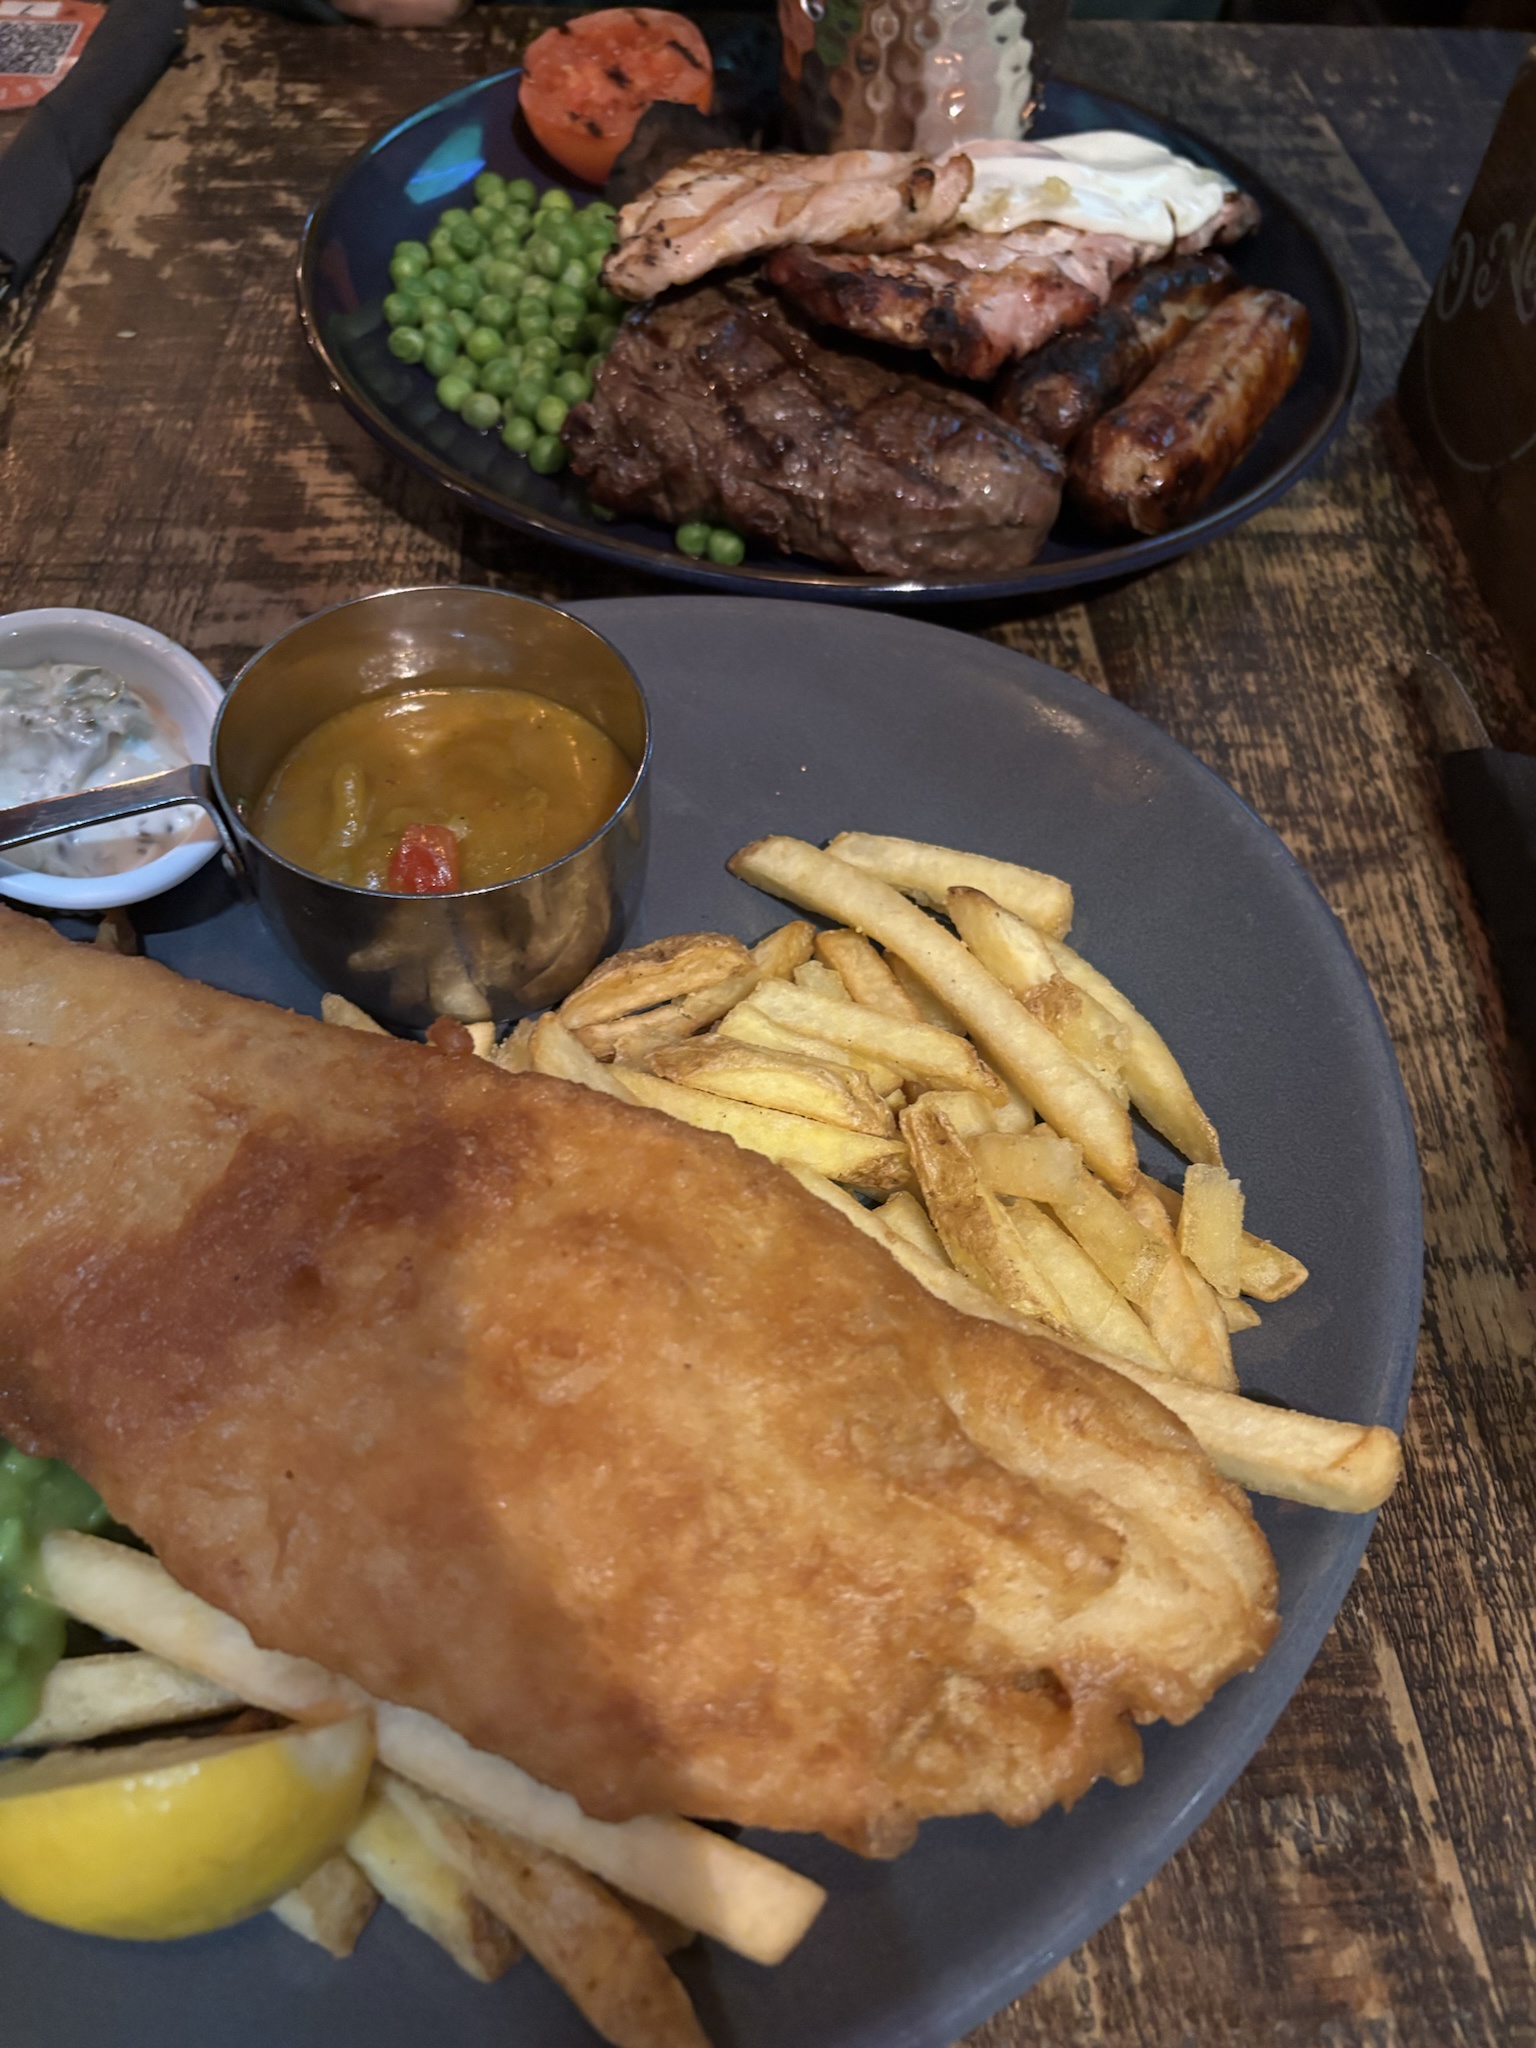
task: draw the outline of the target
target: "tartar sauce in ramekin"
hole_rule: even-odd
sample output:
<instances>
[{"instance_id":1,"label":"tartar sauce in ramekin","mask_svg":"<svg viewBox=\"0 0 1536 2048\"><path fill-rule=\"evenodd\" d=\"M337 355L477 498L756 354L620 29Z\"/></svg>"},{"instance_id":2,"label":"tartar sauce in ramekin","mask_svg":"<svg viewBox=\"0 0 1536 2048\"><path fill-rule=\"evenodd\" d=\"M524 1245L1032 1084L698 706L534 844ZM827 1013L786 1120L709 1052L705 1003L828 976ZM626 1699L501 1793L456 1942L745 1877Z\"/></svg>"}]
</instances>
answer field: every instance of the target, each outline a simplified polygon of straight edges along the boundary
<instances>
[{"instance_id":1,"label":"tartar sauce in ramekin","mask_svg":"<svg viewBox=\"0 0 1536 2048\"><path fill-rule=\"evenodd\" d=\"M46 661L26 668L0 668L0 808L127 782L184 765L190 757L176 727L119 676L99 667ZM3 857L14 866L63 877L91 878L127 872L165 853L200 821L200 807L187 805L130 820L89 827L8 851Z\"/></svg>"}]
</instances>

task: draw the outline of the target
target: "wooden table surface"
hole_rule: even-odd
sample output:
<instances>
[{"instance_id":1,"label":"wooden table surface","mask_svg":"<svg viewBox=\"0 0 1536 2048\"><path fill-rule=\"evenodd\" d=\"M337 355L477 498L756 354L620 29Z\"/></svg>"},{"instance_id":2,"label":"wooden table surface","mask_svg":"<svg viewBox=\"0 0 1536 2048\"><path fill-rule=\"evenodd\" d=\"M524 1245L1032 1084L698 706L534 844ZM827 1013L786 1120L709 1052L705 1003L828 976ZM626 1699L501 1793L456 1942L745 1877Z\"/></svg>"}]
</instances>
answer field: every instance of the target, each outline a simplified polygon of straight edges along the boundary
<instances>
[{"instance_id":1,"label":"wooden table surface","mask_svg":"<svg viewBox=\"0 0 1536 2048\"><path fill-rule=\"evenodd\" d=\"M1198 127L1253 162L1315 222L1347 278L1362 317L1365 374L1351 429L1309 481L1231 538L1089 601L935 614L1066 668L1156 720L1221 774L1285 837L1341 918L1384 1011L1405 1075L1422 1151L1427 1238L1424 1328L1408 1437L1409 1471L1318 1661L1252 1766L1202 1829L1110 1926L971 2040L971 2048L1530 2048L1536 2041L1536 1648L1531 1587L1536 1540L1536 1339L1530 1077L1513 1055L1483 932L1443 826L1423 728L1401 678L1421 650L1444 654L1470 682L1497 737L1536 748L1536 720L1398 424L1388 394L1524 41L1503 34L1094 23L1074 26L1062 69ZM652 587L497 529L390 462L344 415L308 358L290 308L292 256L302 216L351 153L402 114L511 59L529 16L499 9L435 36L310 29L233 13L196 19L187 51L117 142L77 230L0 329L0 595L5 609L75 602L131 615L166 630L227 676L253 648L309 612L378 585L437 580L491 581L557 600Z\"/></svg>"}]
</instances>

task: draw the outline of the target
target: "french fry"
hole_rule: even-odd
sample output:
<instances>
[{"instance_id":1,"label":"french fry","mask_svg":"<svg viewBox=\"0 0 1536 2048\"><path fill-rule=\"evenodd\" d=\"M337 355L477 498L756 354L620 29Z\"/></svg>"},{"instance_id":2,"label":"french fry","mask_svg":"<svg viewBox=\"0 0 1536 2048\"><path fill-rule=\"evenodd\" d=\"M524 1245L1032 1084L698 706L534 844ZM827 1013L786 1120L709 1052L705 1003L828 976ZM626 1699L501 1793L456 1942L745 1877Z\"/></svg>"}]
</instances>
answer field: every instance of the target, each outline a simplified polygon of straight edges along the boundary
<instances>
[{"instance_id":1,"label":"french fry","mask_svg":"<svg viewBox=\"0 0 1536 2048\"><path fill-rule=\"evenodd\" d=\"M901 1091L901 1078L890 1066L853 1054L849 1050L789 1029L772 1020L744 1000L720 1021L715 1036L766 1048L795 1052L828 1064L844 1065L862 1071L882 1100Z\"/></svg>"},{"instance_id":2,"label":"french fry","mask_svg":"<svg viewBox=\"0 0 1536 2048\"><path fill-rule=\"evenodd\" d=\"M16 1747L49 1747L93 1741L126 1732L203 1718L240 1704L237 1694L151 1654L135 1652L69 1658L55 1665L45 1681L37 1713L29 1724L8 1740Z\"/></svg>"},{"instance_id":3,"label":"french fry","mask_svg":"<svg viewBox=\"0 0 1536 2048\"><path fill-rule=\"evenodd\" d=\"M1081 1170L1068 1193L1050 1204L1058 1218L1119 1291L1138 1308L1144 1308L1155 1292L1162 1269L1169 1262L1169 1243L1156 1227L1148 1227L1128 1205L1122 1205L1091 1174Z\"/></svg>"},{"instance_id":4,"label":"french fry","mask_svg":"<svg viewBox=\"0 0 1536 2048\"><path fill-rule=\"evenodd\" d=\"M490 1020L474 1020L464 1026L469 1032L475 1056L490 1060L496 1048L496 1025Z\"/></svg>"},{"instance_id":5,"label":"french fry","mask_svg":"<svg viewBox=\"0 0 1536 2048\"><path fill-rule=\"evenodd\" d=\"M1308 1269L1299 1259L1245 1229L1242 1234L1240 1256L1241 1294L1269 1303L1286 1298L1300 1288L1309 1277ZM1176 1228L1183 1208L1180 1192L1147 1178L1144 1183L1161 1203Z\"/></svg>"},{"instance_id":6,"label":"french fry","mask_svg":"<svg viewBox=\"0 0 1536 2048\"><path fill-rule=\"evenodd\" d=\"M741 849L727 864L739 877L860 930L906 960L942 997L993 1065L1058 1133L1079 1143L1089 1164L1117 1189L1129 1188L1138 1172L1134 1138L1127 1113L1089 1072L980 965L962 944L890 886L803 842L777 836Z\"/></svg>"},{"instance_id":7,"label":"french fry","mask_svg":"<svg viewBox=\"0 0 1536 2048\"><path fill-rule=\"evenodd\" d=\"M939 1237L921 1203L911 1194L904 1191L890 1197L874 1212L882 1225L941 1264L951 1264Z\"/></svg>"},{"instance_id":8,"label":"french fry","mask_svg":"<svg viewBox=\"0 0 1536 2048\"><path fill-rule=\"evenodd\" d=\"M510 1926L528 1950L567 1993L597 2032L616 2048L709 2048L684 1988L651 1939L613 1893L566 1858L502 1831L396 1779L385 1779L385 1797L438 1856L450 1864L481 1901Z\"/></svg>"},{"instance_id":9,"label":"french fry","mask_svg":"<svg viewBox=\"0 0 1536 2048\"><path fill-rule=\"evenodd\" d=\"M821 1062L801 1054L749 1046L735 1040L712 1038L688 1042L656 1053L651 1060L652 1072L690 1087L746 1103L787 1112L877 1136L895 1137L895 1118L860 1070Z\"/></svg>"},{"instance_id":10,"label":"french fry","mask_svg":"<svg viewBox=\"0 0 1536 2048\"><path fill-rule=\"evenodd\" d=\"M616 1894L663 1956L669 1956L692 1945L698 1939L697 1930L687 1927L671 1916L625 1894Z\"/></svg>"},{"instance_id":11,"label":"french fry","mask_svg":"<svg viewBox=\"0 0 1536 2048\"><path fill-rule=\"evenodd\" d=\"M929 1089L923 1092L930 1108L941 1111L958 1134L968 1141L995 1128L994 1117L997 1106L973 1091Z\"/></svg>"},{"instance_id":12,"label":"french fry","mask_svg":"<svg viewBox=\"0 0 1536 2048\"><path fill-rule=\"evenodd\" d=\"M1024 1007L1086 1065L1118 1101L1128 1101L1128 1091L1119 1068L1125 1037L1124 1028L1097 1002L1058 973L1045 939L1033 927L977 889L956 887L949 892L948 912L968 949Z\"/></svg>"},{"instance_id":13,"label":"french fry","mask_svg":"<svg viewBox=\"0 0 1536 2048\"><path fill-rule=\"evenodd\" d=\"M1180 1377L1201 1384L1230 1389L1236 1386L1228 1327L1219 1298L1177 1248L1172 1227L1160 1202L1143 1186L1125 1197L1125 1211L1148 1230L1161 1236L1167 1255L1141 1308L1147 1322L1165 1352L1172 1370Z\"/></svg>"},{"instance_id":14,"label":"french fry","mask_svg":"<svg viewBox=\"0 0 1536 2048\"><path fill-rule=\"evenodd\" d=\"M322 1021L330 1025L378 1035L390 1036L386 1029L359 1007L340 995L328 992L322 995L321 1010Z\"/></svg>"},{"instance_id":15,"label":"french fry","mask_svg":"<svg viewBox=\"0 0 1536 2048\"><path fill-rule=\"evenodd\" d=\"M514 1933L469 1889L457 1868L432 1849L383 1790L388 1774L378 1772L363 1813L347 1842L347 1852L375 1889L416 1928L446 1951L465 1973L480 1982L494 1982L519 1959L523 1948Z\"/></svg>"},{"instance_id":16,"label":"french fry","mask_svg":"<svg viewBox=\"0 0 1536 2048\"><path fill-rule=\"evenodd\" d=\"M402 1776L575 1861L607 1881L758 1962L779 1962L801 1939L826 1899L821 1886L709 1829L666 1815L610 1824L587 1817L569 1795L539 1783L506 1759L473 1748L446 1725L415 1709L374 1701L357 1685L306 1659L256 1647L244 1625L180 1586L157 1560L122 1545L64 1529L47 1534L40 1547L41 1591L65 1612L216 1681L252 1704L301 1720L328 1720L372 1706L379 1761Z\"/></svg>"},{"instance_id":17,"label":"french fry","mask_svg":"<svg viewBox=\"0 0 1536 2048\"><path fill-rule=\"evenodd\" d=\"M983 1062L966 1039L924 1024L907 1022L847 1001L832 1001L798 986L778 982L764 985L748 1000L748 1006L778 1023L888 1064L903 1074L935 1087L969 1090L1000 1104L1007 1100L1006 1091L997 1075Z\"/></svg>"},{"instance_id":18,"label":"french fry","mask_svg":"<svg viewBox=\"0 0 1536 2048\"><path fill-rule=\"evenodd\" d=\"M676 934L614 955L600 962L560 1006L561 1021L570 1032L699 992L719 982L751 970L752 959L742 942L725 933Z\"/></svg>"},{"instance_id":19,"label":"french fry","mask_svg":"<svg viewBox=\"0 0 1536 2048\"><path fill-rule=\"evenodd\" d=\"M559 1013L550 1012L539 1018L529 1041L529 1053L532 1069L539 1073L585 1086L624 1102L637 1099L610 1068L600 1063L562 1023Z\"/></svg>"},{"instance_id":20,"label":"french fry","mask_svg":"<svg viewBox=\"0 0 1536 2048\"><path fill-rule=\"evenodd\" d=\"M538 1021L530 1016L519 1021L507 1038L494 1048L488 1056L492 1062L507 1071L514 1073L532 1071L531 1044Z\"/></svg>"},{"instance_id":21,"label":"french fry","mask_svg":"<svg viewBox=\"0 0 1536 2048\"><path fill-rule=\"evenodd\" d=\"M920 1020L938 1028L964 1035L963 1027L953 1013L939 998L922 978L898 954L890 953L881 957L904 994L908 997Z\"/></svg>"},{"instance_id":22,"label":"french fry","mask_svg":"<svg viewBox=\"0 0 1536 2048\"><path fill-rule=\"evenodd\" d=\"M1108 1360L1170 1409L1188 1427L1222 1475L1255 1492L1342 1512L1364 1513L1382 1505L1401 1476L1402 1458L1398 1437L1388 1428L1333 1420L1262 1403L1225 1390L1172 1378L1131 1361Z\"/></svg>"},{"instance_id":23,"label":"french fry","mask_svg":"<svg viewBox=\"0 0 1536 2048\"><path fill-rule=\"evenodd\" d=\"M1182 1204L1177 1227L1177 1247L1221 1298L1236 1300L1241 1289L1243 1197L1240 1184L1218 1166L1191 1163L1185 1172Z\"/></svg>"},{"instance_id":24,"label":"french fry","mask_svg":"<svg viewBox=\"0 0 1536 2048\"><path fill-rule=\"evenodd\" d=\"M1035 1203L1020 1198L1005 1211L1033 1266L1051 1285L1064 1304L1071 1331L1102 1350L1167 1371L1170 1363L1147 1325L1072 1236Z\"/></svg>"},{"instance_id":25,"label":"french fry","mask_svg":"<svg viewBox=\"0 0 1536 2048\"><path fill-rule=\"evenodd\" d=\"M1053 935L1049 947L1060 974L1093 998L1125 1028L1121 1067L1132 1103L1150 1125L1189 1161L1215 1165L1221 1164L1219 1139L1213 1125L1200 1107L1175 1057L1153 1026L1108 979Z\"/></svg>"},{"instance_id":26,"label":"french fry","mask_svg":"<svg viewBox=\"0 0 1536 2048\"><path fill-rule=\"evenodd\" d=\"M818 958L839 975L850 1000L907 1022L926 1021L911 995L904 989L885 960L864 936L842 928L818 934L814 944Z\"/></svg>"},{"instance_id":27,"label":"french fry","mask_svg":"<svg viewBox=\"0 0 1536 2048\"><path fill-rule=\"evenodd\" d=\"M1042 1126L1020 1133L985 1131L972 1135L963 1131L985 1184L998 1193L1053 1205L1071 1198L1084 1169L1079 1148Z\"/></svg>"},{"instance_id":28,"label":"french fry","mask_svg":"<svg viewBox=\"0 0 1536 2048\"><path fill-rule=\"evenodd\" d=\"M1012 863L911 840L858 833L842 833L829 842L828 854L855 866L930 907L944 910L949 890L960 885L975 887L1043 932L1059 939L1070 928L1073 912L1072 890L1064 880Z\"/></svg>"},{"instance_id":29,"label":"french fry","mask_svg":"<svg viewBox=\"0 0 1536 2048\"><path fill-rule=\"evenodd\" d=\"M872 1193L886 1193L911 1184L911 1171L905 1147L896 1139L873 1136L785 1112L711 1095L639 1070L623 1069L620 1077L632 1100L702 1129L723 1133L742 1146L783 1164L795 1162Z\"/></svg>"},{"instance_id":30,"label":"french fry","mask_svg":"<svg viewBox=\"0 0 1536 2048\"><path fill-rule=\"evenodd\" d=\"M1250 1303L1240 1298L1234 1300L1218 1296L1229 1334L1235 1334L1243 1330L1260 1326L1262 1318Z\"/></svg>"},{"instance_id":31,"label":"french fry","mask_svg":"<svg viewBox=\"0 0 1536 2048\"><path fill-rule=\"evenodd\" d=\"M997 1197L985 1188L962 1138L931 1096L921 1098L903 1112L900 1121L930 1219L954 1267L960 1274L992 1293L1007 1306L1063 1331L1072 1328L1069 1313L1057 1290L1032 1261Z\"/></svg>"},{"instance_id":32,"label":"french fry","mask_svg":"<svg viewBox=\"0 0 1536 2048\"><path fill-rule=\"evenodd\" d=\"M1268 1303L1286 1298L1300 1288L1308 1278L1308 1270L1300 1261L1273 1244L1246 1231L1242 1235L1240 1255L1240 1287L1243 1294Z\"/></svg>"},{"instance_id":33,"label":"french fry","mask_svg":"<svg viewBox=\"0 0 1536 2048\"><path fill-rule=\"evenodd\" d=\"M831 968L820 961L814 959L796 968L791 979L796 986L834 1002L849 1003L852 999L840 976Z\"/></svg>"},{"instance_id":34,"label":"french fry","mask_svg":"<svg viewBox=\"0 0 1536 2048\"><path fill-rule=\"evenodd\" d=\"M366 1875L348 1855L338 1852L326 1860L299 1886L278 1898L269 1909L289 1929L340 1959L349 1957L379 1902L379 1894Z\"/></svg>"},{"instance_id":35,"label":"french fry","mask_svg":"<svg viewBox=\"0 0 1536 2048\"><path fill-rule=\"evenodd\" d=\"M688 996L643 1013L585 1027L576 1035L600 1060L616 1059L630 1065L644 1065L655 1051L683 1042L727 1014L764 979L787 978L810 957L814 934L811 925L799 919L774 930L750 949L751 967Z\"/></svg>"}]
</instances>

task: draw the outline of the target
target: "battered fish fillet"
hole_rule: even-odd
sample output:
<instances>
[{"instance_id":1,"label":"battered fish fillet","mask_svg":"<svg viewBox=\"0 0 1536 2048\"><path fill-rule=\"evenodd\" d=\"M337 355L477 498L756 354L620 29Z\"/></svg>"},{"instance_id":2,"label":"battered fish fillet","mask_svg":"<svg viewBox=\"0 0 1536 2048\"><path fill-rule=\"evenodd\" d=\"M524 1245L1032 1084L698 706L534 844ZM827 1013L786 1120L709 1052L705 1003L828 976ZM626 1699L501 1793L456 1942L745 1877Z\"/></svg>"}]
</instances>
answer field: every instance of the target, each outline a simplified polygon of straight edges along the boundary
<instances>
[{"instance_id":1,"label":"battered fish fillet","mask_svg":"<svg viewBox=\"0 0 1536 2048\"><path fill-rule=\"evenodd\" d=\"M1135 1719L1185 1716L1264 1651L1275 1629L1273 1560L1247 1509L1167 1411L1107 1369L941 1305L779 1169L719 1138L562 1083L317 1023L181 980L159 966L68 944L31 919L0 911L0 1429L28 1449L69 1459L187 1586L245 1621L259 1643L312 1657L383 1697L425 1709L610 1819L658 1809L828 1834L870 1854L895 1853L924 1816L988 1809L1015 1823L1140 1766Z\"/></svg>"}]
</instances>

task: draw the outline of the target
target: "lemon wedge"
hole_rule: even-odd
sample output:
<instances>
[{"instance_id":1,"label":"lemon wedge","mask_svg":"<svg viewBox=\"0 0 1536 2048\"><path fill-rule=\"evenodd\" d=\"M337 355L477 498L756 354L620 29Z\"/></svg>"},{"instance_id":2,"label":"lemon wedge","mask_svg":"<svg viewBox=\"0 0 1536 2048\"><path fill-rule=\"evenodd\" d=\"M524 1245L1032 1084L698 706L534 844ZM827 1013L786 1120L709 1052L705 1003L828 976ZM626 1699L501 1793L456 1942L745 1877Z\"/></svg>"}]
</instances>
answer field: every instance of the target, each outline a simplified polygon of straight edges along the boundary
<instances>
[{"instance_id":1,"label":"lemon wedge","mask_svg":"<svg viewBox=\"0 0 1536 2048\"><path fill-rule=\"evenodd\" d=\"M360 1814L373 1758L372 1717L360 1714L335 1723L234 1737L178 1738L98 1751L66 1750L0 1770L0 1898L40 1919L83 1932L140 1940L172 1939L221 1928L259 1911L302 1880L343 1843Z\"/></svg>"}]
</instances>

